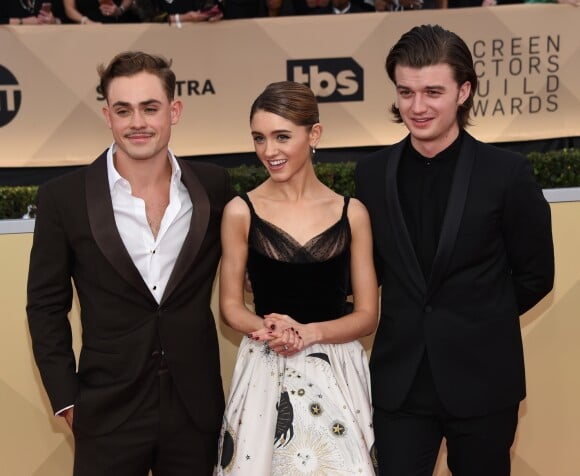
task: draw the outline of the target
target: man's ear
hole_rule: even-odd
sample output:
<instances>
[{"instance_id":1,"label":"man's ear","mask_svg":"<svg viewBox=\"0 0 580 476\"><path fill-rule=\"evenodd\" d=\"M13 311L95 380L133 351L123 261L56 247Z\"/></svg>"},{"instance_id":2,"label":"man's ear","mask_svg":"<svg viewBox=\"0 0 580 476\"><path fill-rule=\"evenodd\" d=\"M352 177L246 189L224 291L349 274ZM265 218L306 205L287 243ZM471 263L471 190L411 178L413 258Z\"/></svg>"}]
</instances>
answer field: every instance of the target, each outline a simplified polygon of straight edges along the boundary
<instances>
[{"instance_id":1,"label":"man's ear","mask_svg":"<svg viewBox=\"0 0 580 476\"><path fill-rule=\"evenodd\" d=\"M459 105L463 105L463 104L468 98L471 92L471 84L469 81L465 81L460 87L459 89L458 100Z\"/></svg>"},{"instance_id":2,"label":"man's ear","mask_svg":"<svg viewBox=\"0 0 580 476\"><path fill-rule=\"evenodd\" d=\"M183 107L182 101L180 100L173 100L170 106L171 124L172 125L174 125L178 123L180 119L182 113Z\"/></svg>"},{"instance_id":3,"label":"man's ear","mask_svg":"<svg viewBox=\"0 0 580 476\"><path fill-rule=\"evenodd\" d=\"M110 110L107 103L107 105L102 108L102 112L105 120L110 130L112 128L111 123L110 114Z\"/></svg>"}]
</instances>

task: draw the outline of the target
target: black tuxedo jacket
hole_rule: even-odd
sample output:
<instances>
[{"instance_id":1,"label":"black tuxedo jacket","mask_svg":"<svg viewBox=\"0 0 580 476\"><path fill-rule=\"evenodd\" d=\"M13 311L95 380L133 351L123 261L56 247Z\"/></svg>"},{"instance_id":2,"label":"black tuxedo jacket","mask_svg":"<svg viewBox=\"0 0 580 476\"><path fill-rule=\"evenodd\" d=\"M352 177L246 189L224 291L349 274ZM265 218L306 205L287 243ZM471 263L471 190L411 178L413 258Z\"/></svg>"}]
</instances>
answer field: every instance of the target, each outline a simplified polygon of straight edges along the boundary
<instances>
[{"instance_id":1,"label":"black tuxedo jacket","mask_svg":"<svg viewBox=\"0 0 580 476\"><path fill-rule=\"evenodd\" d=\"M525 157L478 141L465 132L454 175L439 241L430 276L424 276L416 256L400 206L397 182L397 170L407 138L370 156L359 163L356 171L357 195L370 211L375 247L375 258L381 285L381 316L370 360L373 405L389 411L398 410L408 393L423 354L426 349L436 389L447 411L458 417L483 415L516 403L525 397L525 375L519 315L532 307L552 289L554 272L550 209Z\"/></svg>"},{"instance_id":2,"label":"black tuxedo jacket","mask_svg":"<svg viewBox=\"0 0 580 476\"><path fill-rule=\"evenodd\" d=\"M224 404L216 327L210 308L212 285L221 253L219 232L223 206L233 197L227 170L208 164L180 161L182 180L189 192L193 205L190 228L160 303L154 299L124 246L115 224L107 176L106 152L88 166L47 183L39 189L38 209L30 261L27 312L34 354L45 387L54 410L58 411L71 404L75 405L74 423L75 433L104 434L119 426L138 407L157 378L160 350L164 351L170 373L183 401L196 425L203 431L219 432ZM67 316L73 295L72 280L78 293L82 331L82 346L77 369L71 343L71 330Z\"/></svg>"}]
</instances>

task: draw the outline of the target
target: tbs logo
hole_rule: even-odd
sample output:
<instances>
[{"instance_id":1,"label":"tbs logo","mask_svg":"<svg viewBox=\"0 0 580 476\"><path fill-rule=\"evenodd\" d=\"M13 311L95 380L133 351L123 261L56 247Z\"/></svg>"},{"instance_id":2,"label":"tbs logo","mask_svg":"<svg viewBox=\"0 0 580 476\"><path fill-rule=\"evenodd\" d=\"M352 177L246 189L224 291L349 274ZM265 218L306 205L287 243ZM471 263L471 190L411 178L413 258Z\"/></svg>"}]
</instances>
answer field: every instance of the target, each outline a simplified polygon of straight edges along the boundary
<instances>
[{"instance_id":1,"label":"tbs logo","mask_svg":"<svg viewBox=\"0 0 580 476\"><path fill-rule=\"evenodd\" d=\"M331 102L364 101L364 72L360 65L350 57L340 58L314 59L304 60L287 60L287 79L308 85L313 91L319 102Z\"/></svg>"},{"instance_id":2,"label":"tbs logo","mask_svg":"<svg viewBox=\"0 0 580 476\"><path fill-rule=\"evenodd\" d=\"M0 64L0 127L4 126L14 119L18 112L21 104L22 94L17 81L13 74L7 69Z\"/></svg>"}]
</instances>

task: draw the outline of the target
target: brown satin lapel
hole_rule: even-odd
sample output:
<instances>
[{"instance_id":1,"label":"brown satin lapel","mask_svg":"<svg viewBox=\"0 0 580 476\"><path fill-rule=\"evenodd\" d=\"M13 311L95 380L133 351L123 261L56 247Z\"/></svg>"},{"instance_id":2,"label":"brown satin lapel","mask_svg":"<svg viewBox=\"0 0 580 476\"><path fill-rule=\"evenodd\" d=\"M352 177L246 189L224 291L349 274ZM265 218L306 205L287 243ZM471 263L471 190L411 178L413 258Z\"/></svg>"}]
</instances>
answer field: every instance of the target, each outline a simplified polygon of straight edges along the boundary
<instances>
[{"instance_id":1,"label":"brown satin lapel","mask_svg":"<svg viewBox=\"0 0 580 476\"><path fill-rule=\"evenodd\" d=\"M206 234L210 216L210 204L209 197L204 187L197 176L187 164L180 160L179 161L182 173L182 180L188 190L193 206L189 232L186 237L168 282L163 296L161 300L162 304L169 297L176 287L181 281L186 272L190 269L198 253Z\"/></svg>"},{"instance_id":2,"label":"brown satin lapel","mask_svg":"<svg viewBox=\"0 0 580 476\"><path fill-rule=\"evenodd\" d=\"M405 267L412 280L423 294L426 289L426 283L413 246L402 211L399 197L397 181L397 173L398 165L401 159L406 141L405 139L394 146L387 163L386 174L386 204L389 220L392 225L392 230L394 234L394 239Z\"/></svg>"},{"instance_id":3,"label":"brown satin lapel","mask_svg":"<svg viewBox=\"0 0 580 476\"><path fill-rule=\"evenodd\" d=\"M465 206L472 171L475 158L475 140L465 132L453 178L447 206L437 249L433 263L428 289L429 293L433 292L447 269L457 237Z\"/></svg>"},{"instance_id":4,"label":"brown satin lapel","mask_svg":"<svg viewBox=\"0 0 580 476\"><path fill-rule=\"evenodd\" d=\"M126 249L116 226L107 176L107 161L105 152L95 162L87 167L86 179L87 212L92 234L98 246L112 266L127 282L134 286L137 290L153 299L151 294Z\"/></svg>"}]
</instances>

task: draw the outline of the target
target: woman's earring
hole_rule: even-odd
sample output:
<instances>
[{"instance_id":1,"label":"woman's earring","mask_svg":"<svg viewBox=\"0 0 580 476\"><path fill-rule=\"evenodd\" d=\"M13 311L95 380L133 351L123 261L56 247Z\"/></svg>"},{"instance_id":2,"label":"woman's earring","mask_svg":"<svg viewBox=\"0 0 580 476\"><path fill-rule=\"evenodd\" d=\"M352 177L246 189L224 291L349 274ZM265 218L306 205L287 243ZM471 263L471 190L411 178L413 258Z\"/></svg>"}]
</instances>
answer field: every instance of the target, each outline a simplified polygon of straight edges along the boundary
<instances>
[{"instance_id":1,"label":"woman's earring","mask_svg":"<svg viewBox=\"0 0 580 476\"><path fill-rule=\"evenodd\" d=\"M315 147L311 147L311 156L314 157L316 153L316 151Z\"/></svg>"}]
</instances>

